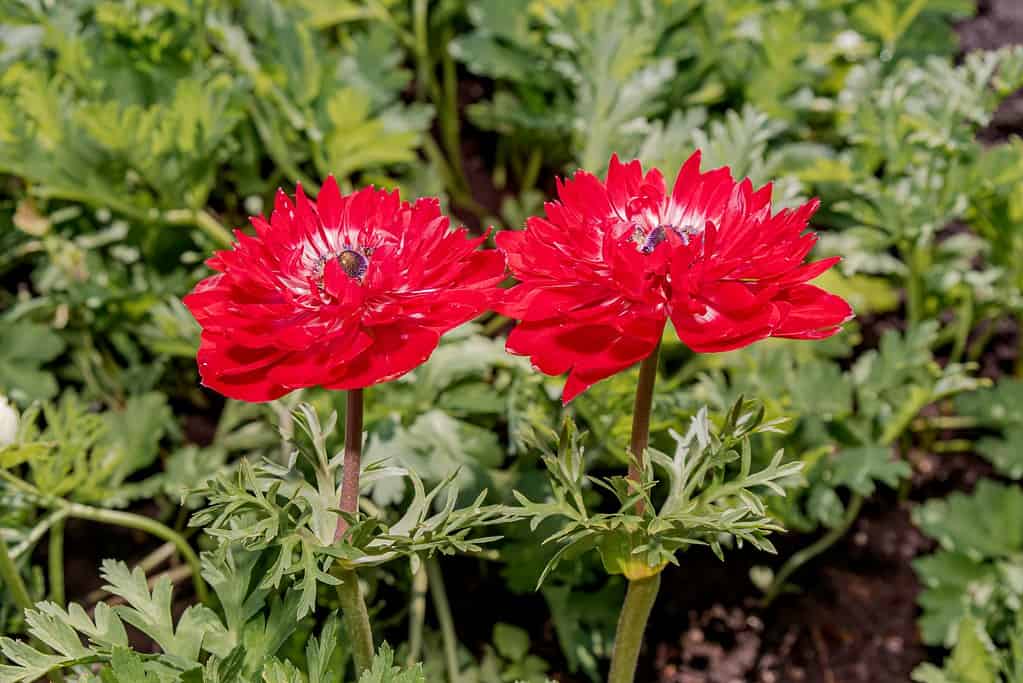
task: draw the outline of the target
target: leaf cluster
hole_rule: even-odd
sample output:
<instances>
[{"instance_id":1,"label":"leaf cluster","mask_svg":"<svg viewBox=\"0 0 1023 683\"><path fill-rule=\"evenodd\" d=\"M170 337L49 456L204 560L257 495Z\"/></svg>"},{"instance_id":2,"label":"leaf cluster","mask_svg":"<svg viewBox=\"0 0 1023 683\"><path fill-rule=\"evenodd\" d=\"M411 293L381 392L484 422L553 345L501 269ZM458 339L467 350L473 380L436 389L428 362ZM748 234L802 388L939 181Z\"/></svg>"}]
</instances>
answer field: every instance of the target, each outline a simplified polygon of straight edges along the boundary
<instances>
[{"instance_id":1,"label":"leaf cluster","mask_svg":"<svg viewBox=\"0 0 1023 683\"><path fill-rule=\"evenodd\" d=\"M359 479L367 485L391 477L406 477L412 488L411 498L399 519L387 520L378 509L375 514L345 513L337 508L343 464L343 451L331 456L326 443L338 420L335 412L323 425L311 405L301 403L292 415L298 431L289 460L282 465L269 461L256 465L242 460L235 474L215 476L196 492L209 502L191 518L190 525L199 527L228 547L241 547L250 552L267 551L275 558L259 582L264 589L288 589L300 598L298 613L300 618L314 610L318 584L338 585L332 569L377 566L401 557L409 557L415 566L421 555L480 552L482 545L496 540L498 536L475 536L476 530L501 522L506 516L500 507L485 504L486 491L482 491L468 506L456 507L457 493L452 487L455 473L428 491L416 471L380 464L366 466ZM335 538L339 517L343 517L348 527L342 538Z\"/></svg>"},{"instance_id":2,"label":"leaf cluster","mask_svg":"<svg viewBox=\"0 0 1023 683\"><path fill-rule=\"evenodd\" d=\"M610 573L657 572L668 563L677 563L676 553L695 545L707 545L722 559L725 542L747 543L772 553L775 549L766 536L782 529L768 513L762 496L768 491L778 495L799 482L800 463L782 463L782 452L776 453L767 466L754 471L750 435L778 429L778 421L764 421L763 409L740 398L720 426L712 425L706 408L695 414L685 435L671 434L677 445L672 456L649 448L639 485L621 476L597 477L586 474L582 437L571 420L566 420L558 440L558 450L542 457L552 477L552 494L549 500L533 501L520 493L516 496L521 506L514 512L528 519L533 530L551 517L561 521L560 527L543 541L559 547L540 577L540 584L562 560L596 548ZM608 491L618 503L613 512L594 512L587 503L587 488L595 486ZM655 499L658 485L663 483L662 499Z\"/></svg>"}]
</instances>

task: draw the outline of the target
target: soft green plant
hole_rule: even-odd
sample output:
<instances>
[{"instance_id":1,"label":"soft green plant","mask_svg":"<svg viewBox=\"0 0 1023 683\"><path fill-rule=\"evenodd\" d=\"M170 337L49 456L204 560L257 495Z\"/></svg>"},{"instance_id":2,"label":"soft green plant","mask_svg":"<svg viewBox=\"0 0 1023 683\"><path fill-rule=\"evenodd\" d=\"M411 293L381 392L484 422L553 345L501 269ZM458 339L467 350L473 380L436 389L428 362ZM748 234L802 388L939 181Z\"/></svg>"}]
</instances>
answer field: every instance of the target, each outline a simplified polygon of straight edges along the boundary
<instances>
[{"instance_id":1,"label":"soft green plant","mask_svg":"<svg viewBox=\"0 0 1023 683\"><path fill-rule=\"evenodd\" d=\"M1023 515L1023 490L988 480L981 480L972 494L955 493L946 498L929 500L914 511L914 521L925 533L938 541L940 548L935 553L916 559L914 566L925 587L918 599L923 611L919 621L924 642L934 645L954 645L960 632L958 624L965 619L973 619L997 644L1009 642L1023 598L1023 561L1020 554L1023 544L1022 526L1016 521Z\"/></svg>"}]
</instances>

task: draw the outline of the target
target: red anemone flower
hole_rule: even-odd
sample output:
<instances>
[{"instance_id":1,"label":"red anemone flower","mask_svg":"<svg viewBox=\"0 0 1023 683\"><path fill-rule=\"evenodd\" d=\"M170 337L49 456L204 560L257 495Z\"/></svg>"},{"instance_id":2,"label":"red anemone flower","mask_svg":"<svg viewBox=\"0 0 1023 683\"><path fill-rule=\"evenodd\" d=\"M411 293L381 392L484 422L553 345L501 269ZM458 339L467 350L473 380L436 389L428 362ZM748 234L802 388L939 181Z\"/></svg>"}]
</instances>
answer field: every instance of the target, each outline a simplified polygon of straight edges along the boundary
<instances>
[{"instance_id":1,"label":"red anemone flower","mask_svg":"<svg viewBox=\"0 0 1023 683\"><path fill-rule=\"evenodd\" d=\"M504 275L504 258L495 250L476 250L486 238L466 239L466 229L451 231L436 199L420 199L412 204L400 201L398 194L369 187L343 197L333 177L328 177L315 203L298 186L294 203L279 189L270 219L252 218L255 237L236 231L237 243L209 259L208 265L219 273L201 281L184 301L202 328L198 362L203 384L229 397L249 401L270 401L298 388L320 385L329 389L357 389L399 377L425 361L437 346L441 334L479 315L491 305Z\"/></svg>"},{"instance_id":2,"label":"red anemone flower","mask_svg":"<svg viewBox=\"0 0 1023 683\"><path fill-rule=\"evenodd\" d=\"M817 236L804 230L819 204L815 199L796 209L771 213L771 185L755 191L748 179L736 183L727 167L701 174L699 150L682 166L672 191L667 191L662 174L656 168L644 174L638 160L624 164L611 157L606 184L584 170L558 185L559 202L546 203L546 218L531 217L524 232L501 232L496 239L519 283L506 292L500 312L521 321L507 338L509 352L529 356L538 370L553 375L571 372L562 397L566 403L590 386L652 354L670 317L681 340L696 352L720 352L739 348L769 336L808 339L828 338L853 314L846 301L807 283L839 261L835 258L804 264Z\"/></svg>"}]
</instances>

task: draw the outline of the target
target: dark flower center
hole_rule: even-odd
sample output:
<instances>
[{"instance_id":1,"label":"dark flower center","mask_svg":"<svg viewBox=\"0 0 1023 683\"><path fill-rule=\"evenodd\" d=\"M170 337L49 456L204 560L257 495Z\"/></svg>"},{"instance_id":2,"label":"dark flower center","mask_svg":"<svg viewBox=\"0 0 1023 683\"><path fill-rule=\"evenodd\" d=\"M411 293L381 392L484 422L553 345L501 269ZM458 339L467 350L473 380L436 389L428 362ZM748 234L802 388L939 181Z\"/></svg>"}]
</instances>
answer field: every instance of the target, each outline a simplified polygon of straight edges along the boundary
<instances>
[{"instance_id":1,"label":"dark flower center","mask_svg":"<svg viewBox=\"0 0 1023 683\"><path fill-rule=\"evenodd\" d=\"M337 256L338 262L344 272L350 277L361 280L367 271L369 262L366 256L358 251L350 249L346 249Z\"/></svg>"},{"instance_id":2,"label":"dark flower center","mask_svg":"<svg viewBox=\"0 0 1023 683\"><path fill-rule=\"evenodd\" d=\"M675 226L668 224L659 224L648 232L644 232L641 227L636 226L634 231L633 240L637 245L638 250L644 254L650 254L665 240L667 235L666 231L671 230L680 235L680 231Z\"/></svg>"},{"instance_id":3,"label":"dark flower center","mask_svg":"<svg viewBox=\"0 0 1023 683\"><path fill-rule=\"evenodd\" d=\"M633 240L637 245L637 249L644 254L650 254L666 239L668 230L672 231L682 240L683 244L688 245L691 236L697 233L696 227L688 225L680 227L670 224L659 224L648 232L644 232L641 227L636 225L633 236Z\"/></svg>"}]
</instances>

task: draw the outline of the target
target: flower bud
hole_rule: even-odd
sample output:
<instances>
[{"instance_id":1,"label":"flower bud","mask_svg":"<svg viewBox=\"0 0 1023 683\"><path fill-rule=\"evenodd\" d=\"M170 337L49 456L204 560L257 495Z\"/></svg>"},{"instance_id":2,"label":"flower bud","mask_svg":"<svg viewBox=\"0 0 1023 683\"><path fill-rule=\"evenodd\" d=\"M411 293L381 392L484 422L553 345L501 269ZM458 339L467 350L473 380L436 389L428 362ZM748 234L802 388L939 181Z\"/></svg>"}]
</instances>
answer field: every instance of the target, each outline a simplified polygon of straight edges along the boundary
<instances>
[{"instance_id":1,"label":"flower bud","mask_svg":"<svg viewBox=\"0 0 1023 683\"><path fill-rule=\"evenodd\" d=\"M16 440L19 428L19 415L17 411L8 401L4 396L0 395L0 448L13 444Z\"/></svg>"}]
</instances>

